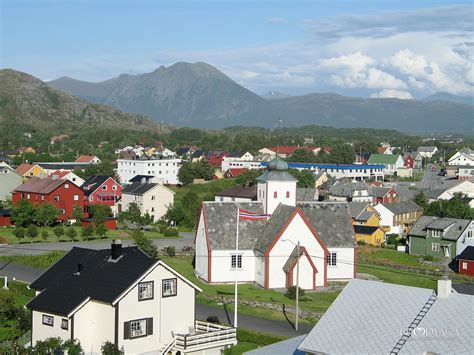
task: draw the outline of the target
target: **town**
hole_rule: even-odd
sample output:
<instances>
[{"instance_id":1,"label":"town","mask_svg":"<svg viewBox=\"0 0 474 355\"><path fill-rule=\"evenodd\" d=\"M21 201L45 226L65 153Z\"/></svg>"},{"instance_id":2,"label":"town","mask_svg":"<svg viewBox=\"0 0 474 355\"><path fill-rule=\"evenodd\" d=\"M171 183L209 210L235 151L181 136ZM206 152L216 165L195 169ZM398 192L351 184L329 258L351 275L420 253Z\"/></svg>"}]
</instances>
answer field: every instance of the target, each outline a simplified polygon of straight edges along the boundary
<instances>
[{"instance_id":1,"label":"town","mask_svg":"<svg viewBox=\"0 0 474 355\"><path fill-rule=\"evenodd\" d=\"M343 327L357 327L357 312L366 312L376 304L386 313L402 315L408 332L426 316L430 327L451 326L434 315L454 307L471 307L474 271L474 177L474 151L461 143L444 145L421 146L411 151L382 142L370 152L357 151L350 145L344 146L351 163L332 163L341 149L340 145L318 147L306 136L304 145L273 145L249 151L203 150L194 145L169 146L162 141L115 147L112 161L103 161L99 155L82 154L70 161L34 161L43 156L34 145L0 152L1 165L0 184L0 228L2 272L5 299L20 297L26 309L9 309L4 324L4 344L19 346L22 341L38 348L62 344L68 350L78 346L97 354L109 347L126 353L215 352L261 347L254 354L267 353L279 345L305 352L328 352L336 347L342 354L352 351L355 340L340 341L327 336L327 326L337 331L333 318L358 297L366 299ZM420 346L393 329L386 328L386 340L362 345L357 351L390 352ZM381 301L396 293L406 303L418 300L412 311ZM51 137L50 148L74 138L65 134ZM440 348L440 339L424 339L423 349ZM378 318L364 332L386 327ZM25 320L17 324L11 323L19 311ZM251 318L258 318L269 325L255 326ZM469 323L470 312L458 314L453 322L464 316ZM469 337L470 333L459 329L458 337ZM94 151L99 152L107 142L100 142ZM280 326L273 330L272 321Z\"/></svg>"}]
</instances>

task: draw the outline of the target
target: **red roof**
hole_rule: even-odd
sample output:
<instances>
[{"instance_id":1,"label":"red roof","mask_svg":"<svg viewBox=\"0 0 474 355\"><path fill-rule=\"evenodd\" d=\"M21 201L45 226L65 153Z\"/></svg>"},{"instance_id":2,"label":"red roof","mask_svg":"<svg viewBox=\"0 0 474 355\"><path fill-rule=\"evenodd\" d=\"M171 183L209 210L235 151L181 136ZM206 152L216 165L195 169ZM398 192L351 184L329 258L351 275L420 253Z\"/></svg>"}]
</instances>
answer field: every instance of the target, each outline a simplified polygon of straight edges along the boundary
<instances>
[{"instance_id":1,"label":"red roof","mask_svg":"<svg viewBox=\"0 0 474 355\"><path fill-rule=\"evenodd\" d=\"M23 175L24 175L35 166L35 164L25 163L24 163L20 165L15 169L18 174Z\"/></svg>"},{"instance_id":2,"label":"red roof","mask_svg":"<svg viewBox=\"0 0 474 355\"><path fill-rule=\"evenodd\" d=\"M93 159L97 158L97 157L89 155L81 155L80 157L79 155L79 159L78 157L75 162L84 162L84 163L88 162L92 162L93 160Z\"/></svg>"},{"instance_id":3,"label":"red roof","mask_svg":"<svg viewBox=\"0 0 474 355\"><path fill-rule=\"evenodd\" d=\"M386 149L386 147L377 147L377 152L380 154L384 154L384 153Z\"/></svg>"},{"instance_id":4,"label":"red roof","mask_svg":"<svg viewBox=\"0 0 474 355\"><path fill-rule=\"evenodd\" d=\"M65 170L63 171L56 171L50 174L50 177L52 177L60 179L64 178L65 176L69 174L69 171Z\"/></svg>"},{"instance_id":5,"label":"red roof","mask_svg":"<svg viewBox=\"0 0 474 355\"><path fill-rule=\"evenodd\" d=\"M233 169L228 169L225 174L226 176L229 175L233 177L236 177L248 171L250 169L244 168L231 168Z\"/></svg>"},{"instance_id":6,"label":"red roof","mask_svg":"<svg viewBox=\"0 0 474 355\"><path fill-rule=\"evenodd\" d=\"M33 193L48 194L55 190L67 181L63 179L58 179L44 178L34 177L29 180L15 189L14 192L24 192Z\"/></svg>"}]
</instances>

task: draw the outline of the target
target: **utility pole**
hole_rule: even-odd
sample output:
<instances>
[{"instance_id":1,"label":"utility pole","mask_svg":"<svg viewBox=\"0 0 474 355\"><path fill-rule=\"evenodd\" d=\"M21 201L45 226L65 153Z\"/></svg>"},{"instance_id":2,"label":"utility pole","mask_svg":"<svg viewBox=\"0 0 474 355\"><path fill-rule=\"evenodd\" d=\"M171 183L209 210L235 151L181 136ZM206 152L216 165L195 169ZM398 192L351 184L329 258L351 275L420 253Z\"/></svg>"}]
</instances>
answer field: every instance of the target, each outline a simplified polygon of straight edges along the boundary
<instances>
[{"instance_id":1,"label":"utility pole","mask_svg":"<svg viewBox=\"0 0 474 355\"><path fill-rule=\"evenodd\" d=\"M296 280L297 283L296 288L296 315L295 326L295 330L298 331L299 313L299 272L300 252L300 241L298 241L297 244L297 261Z\"/></svg>"}]
</instances>

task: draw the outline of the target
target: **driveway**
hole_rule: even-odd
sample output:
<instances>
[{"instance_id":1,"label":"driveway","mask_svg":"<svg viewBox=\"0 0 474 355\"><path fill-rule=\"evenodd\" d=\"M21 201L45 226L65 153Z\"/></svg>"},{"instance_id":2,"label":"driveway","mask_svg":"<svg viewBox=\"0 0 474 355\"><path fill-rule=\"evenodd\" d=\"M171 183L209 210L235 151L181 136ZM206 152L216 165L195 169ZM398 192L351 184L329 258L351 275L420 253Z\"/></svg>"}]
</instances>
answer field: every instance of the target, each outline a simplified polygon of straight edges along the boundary
<instances>
[{"instance_id":1,"label":"driveway","mask_svg":"<svg viewBox=\"0 0 474 355\"><path fill-rule=\"evenodd\" d=\"M0 246L0 256L4 255L38 255L53 251L68 251L74 247L80 247L92 249L105 249L110 247L111 240L97 241L94 241L87 242L60 242L38 243L27 243L10 245ZM194 232L180 232L180 238L167 238L153 239L153 243L160 249L167 246L174 246L178 252L184 246L193 246L194 236ZM136 245L130 240L123 240L123 247Z\"/></svg>"}]
</instances>

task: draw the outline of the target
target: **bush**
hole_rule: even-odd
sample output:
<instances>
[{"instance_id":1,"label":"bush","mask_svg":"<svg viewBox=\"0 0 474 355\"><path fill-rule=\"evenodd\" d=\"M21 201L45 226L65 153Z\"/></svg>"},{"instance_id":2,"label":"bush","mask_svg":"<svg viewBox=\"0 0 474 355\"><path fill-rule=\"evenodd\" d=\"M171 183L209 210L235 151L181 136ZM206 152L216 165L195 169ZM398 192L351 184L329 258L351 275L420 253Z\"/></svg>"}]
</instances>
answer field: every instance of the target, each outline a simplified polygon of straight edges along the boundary
<instances>
[{"instance_id":1,"label":"bush","mask_svg":"<svg viewBox=\"0 0 474 355\"><path fill-rule=\"evenodd\" d=\"M75 241L74 240L77 235L77 232L76 231L73 227L69 227L67 231L67 235L70 240L71 238L71 241Z\"/></svg>"},{"instance_id":2,"label":"bush","mask_svg":"<svg viewBox=\"0 0 474 355\"><path fill-rule=\"evenodd\" d=\"M238 342L248 342L256 344L261 346L265 346L271 344L284 340L286 338L272 335L255 332L241 328L237 328L237 338Z\"/></svg>"},{"instance_id":3,"label":"bush","mask_svg":"<svg viewBox=\"0 0 474 355\"><path fill-rule=\"evenodd\" d=\"M288 288L286 294L284 295L290 299L296 299L296 286L291 286L293 287ZM299 300L302 301L305 294L305 292L300 286L299 291Z\"/></svg>"},{"instance_id":4,"label":"bush","mask_svg":"<svg viewBox=\"0 0 474 355\"><path fill-rule=\"evenodd\" d=\"M435 259L432 255L425 255L427 256L423 256L423 259L427 261L433 262Z\"/></svg>"},{"instance_id":5,"label":"bush","mask_svg":"<svg viewBox=\"0 0 474 355\"><path fill-rule=\"evenodd\" d=\"M45 229L43 229L41 233L41 236L44 241L46 241L47 240L49 236L49 232Z\"/></svg>"},{"instance_id":6,"label":"bush","mask_svg":"<svg viewBox=\"0 0 474 355\"><path fill-rule=\"evenodd\" d=\"M175 228L167 228L164 232L164 236L167 237L178 237L179 235L179 233L177 229Z\"/></svg>"},{"instance_id":7,"label":"bush","mask_svg":"<svg viewBox=\"0 0 474 355\"><path fill-rule=\"evenodd\" d=\"M16 311L16 307L14 298L12 294L11 293L7 293L1 292L0 295L0 317L4 319L5 320L9 320L14 319Z\"/></svg>"},{"instance_id":8,"label":"bush","mask_svg":"<svg viewBox=\"0 0 474 355\"><path fill-rule=\"evenodd\" d=\"M54 233L58 239L58 241L61 236L64 236L65 232L63 227L61 226L56 226L53 230Z\"/></svg>"},{"instance_id":9,"label":"bush","mask_svg":"<svg viewBox=\"0 0 474 355\"><path fill-rule=\"evenodd\" d=\"M362 246L367 245L367 242L363 240L359 240L358 242L357 240L357 244Z\"/></svg>"},{"instance_id":10,"label":"bush","mask_svg":"<svg viewBox=\"0 0 474 355\"><path fill-rule=\"evenodd\" d=\"M119 349L117 345L107 341L107 342L104 343L101 348L101 351L103 355L120 355L124 354L124 351Z\"/></svg>"},{"instance_id":11,"label":"bush","mask_svg":"<svg viewBox=\"0 0 474 355\"><path fill-rule=\"evenodd\" d=\"M36 226L34 225L29 225L27 228L26 233L29 239L30 237L31 241L38 236L38 230Z\"/></svg>"},{"instance_id":12,"label":"bush","mask_svg":"<svg viewBox=\"0 0 474 355\"><path fill-rule=\"evenodd\" d=\"M173 246L168 246L162 249L162 250L165 255L170 257L174 257L176 254L175 247Z\"/></svg>"},{"instance_id":13,"label":"bush","mask_svg":"<svg viewBox=\"0 0 474 355\"><path fill-rule=\"evenodd\" d=\"M26 232L24 228L22 227L18 227L18 226L13 230L13 234L19 239L23 239L25 236Z\"/></svg>"},{"instance_id":14,"label":"bush","mask_svg":"<svg viewBox=\"0 0 474 355\"><path fill-rule=\"evenodd\" d=\"M206 321L210 323L216 324L220 324L219 318L216 316L211 316L207 317Z\"/></svg>"},{"instance_id":15,"label":"bush","mask_svg":"<svg viewBox=\"0 0 474 355\"><path fill-rule=\"evenodd\" d=\"M389 234L386 236L387 244L393 245L397 245L398 243L399 235L397 234Z\"/></svg>"}]
</instances>

